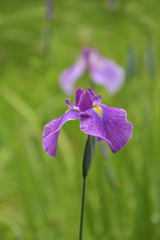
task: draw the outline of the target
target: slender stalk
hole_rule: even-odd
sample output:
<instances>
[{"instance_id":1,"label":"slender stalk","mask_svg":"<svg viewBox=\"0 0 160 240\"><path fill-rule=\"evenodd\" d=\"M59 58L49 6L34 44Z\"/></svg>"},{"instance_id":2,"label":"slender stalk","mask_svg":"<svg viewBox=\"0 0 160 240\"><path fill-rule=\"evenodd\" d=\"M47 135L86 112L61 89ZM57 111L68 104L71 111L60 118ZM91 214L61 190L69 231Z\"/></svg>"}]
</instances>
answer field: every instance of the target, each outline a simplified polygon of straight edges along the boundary
<instances>
[{"instance_id":1,"label":"slender stalk","mask_svg":"<svg viewBox=\"0 0 160 240\"><path fill-rule=\"evenodd\" d=\"M87 177L83 177L82 193L81 204L81 210L80 219L79 234L79 240L82 240L83 226L83 222L84 210L85 196L86 182Z\"/></svg>"}]
</instances>

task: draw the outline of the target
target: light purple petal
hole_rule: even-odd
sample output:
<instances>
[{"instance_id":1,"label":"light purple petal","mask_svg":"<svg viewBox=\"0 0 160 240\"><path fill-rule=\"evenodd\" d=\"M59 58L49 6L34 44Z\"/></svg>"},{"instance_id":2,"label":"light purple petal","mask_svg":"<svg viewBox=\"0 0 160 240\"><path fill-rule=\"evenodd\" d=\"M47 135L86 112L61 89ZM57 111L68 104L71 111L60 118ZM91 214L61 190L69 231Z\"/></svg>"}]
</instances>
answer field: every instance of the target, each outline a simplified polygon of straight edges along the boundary
<instances>
[{"instance_id":1,"label":"light purple petal","mask_svg":"<svg viewBox=\"0 0 160 240\"><path fill-rule=\"evenodd\" d=\"M92 102L92 106L95 106L100 104L101 102L101 95L100 94L98 95L93 97Z\"/></svg>"},{"instance_id":2,"label":"light purple petal","mask_svg":"<svg viewBox=\"0 0 160 240\"><path fill-rule=\"evenodd\" d=\"M68 111L61 117L52 121L49 123L45 125L43 135L43 147L44 149L50 156L55 157L56 155L57 142L60 131L60 130L62 126L66 121L78 119L79 117L79 112L77 111L71 110L69 111Z\"/></svg>"},{"instance_id":3,"label":"light purple petal","mask_svg":"<svg viewBox=\"0 0 160 240\"><path fill-rule=\"evenodd\" d=\"M75 104L74 105L78 107L79 101L81 96L84 92L84 90L80 88L78 88L75 93Z\"/></svg>"},{"instance_id":4,"label":"light purple petal","mask_svg":"<svg viewBox=\"0 0 160 240\"><path fill-rule=\"evenodd\" d=\"M125 73L124 69L117 64L113 61L107 59L95 53L94 54L92 53L90 57L89 65L90 71L90 75L92 80L97 84L105 86L108 92L112 94L116 93L121 87L123 85L125 77Z\"/></svg>"},{"instance_id":5,"label":"light purple petal","mask_svg":"<svg viewBox=\"0 0 160 240\"><path fill-rule=\"evenodd\" d=\"M132 134L133 125L125 119L127 115L125 110L116 108L109 107L103 104L100 104L99 107L101 107L102 115L100 116L94 109L94 108L88 110L82 113L80 113L80 126L81 130L90 135L96 136L98 137L97 141L105 140L108 144L110 147L113 153L115 153L124 147L125 145L129 140Z\"/></svg>"},{"instance_id":6,"label":"light purple petal","mask_svg":"<svg viewBox=\"0 0 160 240\"><path fill-rule=\"evenodd\" d=\"M88 90L82 94L79 101L79 110L82 112L92 107L92 97L89 91Z\"/></svg>"},{"instance_id":7,"label":"light purple petal","mask_svg":"<svg viewBox=\"0 0 160 240\"><path fill-rule=\"evenodd\" d=\"M59 82L60 86L65 93L68 94L72 94L74 91L74 84L77 79L82 75L86 68L86 61L83 57L79 57L75 64L68 68L62 72L59 78Z\"/></svg>"},{"instance_id":8,"label":"light purple petal","mask_svg":"<svg viewBox=\"0 0 160 240\"><path fill-rule=\"evenodd\" d=\"M82 53L85 59L88 60L90 53L90 49L88 47L84 47L82 50Z\"/></svg>"}]
</instances>

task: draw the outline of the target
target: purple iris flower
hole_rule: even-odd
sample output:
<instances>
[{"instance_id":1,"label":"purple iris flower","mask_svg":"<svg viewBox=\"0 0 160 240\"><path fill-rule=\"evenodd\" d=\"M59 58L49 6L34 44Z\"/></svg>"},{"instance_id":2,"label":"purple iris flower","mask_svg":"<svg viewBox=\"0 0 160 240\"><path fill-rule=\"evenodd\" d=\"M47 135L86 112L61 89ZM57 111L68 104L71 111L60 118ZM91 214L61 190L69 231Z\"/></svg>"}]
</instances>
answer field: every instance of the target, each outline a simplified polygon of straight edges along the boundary
<instances>
[{"instance_id":1,"label":"purple iris flower","mask_svg":"<svg viewBox=\"0 0 160 240\"><path fill-rule=\"evenodd\" d=\"M61 127L67 121L71 120L80 119L80 127L83 132L89 135L96 136L98 141L105 140L110 147L113 153L115 153L124 147L129 140L132 134L133 127L131 123L126 120L127 114L125 110L111 107L109 107L101 103L101 96L100 94L96 96L92 89L90 88L85 92L82 88L78 88L75 93L75 101L74 106L70 103L69 99L66 99L66 105L68 106L68 110L64 113L62 117L56 119L45 125L44 129L43 138L43 148L50 156L55 157L56 154L57 142Z\"/></svg>"},{"instance_id":2,"label":"purple iris flower","mask_svg":"<svg viewBox=\"0 0 160 240\"><path fill-rule=\"evenodd\" d=\"M60 76L59 81L61 87L66 94L72 94L74 91L74 85L77 79L83 74L86 69L88 69L90 73L90 77L93 81L95 83L104 86L110 94L114 94L115 93L120 89L124 82L125 74L125 73L124 69L114 62L114 61L107 59L100 55L97 49L89 49L88 47L84 47L82 51L82 55L79 56L76 61L73 65L62 72Z\"/></svg>"}]
</instances>

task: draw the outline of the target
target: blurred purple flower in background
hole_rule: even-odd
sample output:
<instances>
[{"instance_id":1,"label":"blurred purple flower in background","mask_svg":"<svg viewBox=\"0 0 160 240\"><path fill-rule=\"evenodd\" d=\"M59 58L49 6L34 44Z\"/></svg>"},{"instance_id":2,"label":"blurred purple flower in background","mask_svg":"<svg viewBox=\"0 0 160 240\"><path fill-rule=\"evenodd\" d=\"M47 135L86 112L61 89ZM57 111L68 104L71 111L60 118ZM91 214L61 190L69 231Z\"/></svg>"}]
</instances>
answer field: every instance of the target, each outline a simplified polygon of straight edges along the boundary
<instances>
[{"instance_id":1,"label":"blurred purple flower in background","mask_svg":"<svg viewBox=\"0 0 160 240\"><path fill-rule=\"evenodd\" d=\"M76 94L74 106L69 102L69 99L66 99L66 104L69 108L62 117L56 119L45 125L44 129L43 138L43 148L50 156L55 157L56 153L57 143L60 130L62 126L66 121L71 120L80 119L80 127L83 132L89 135L96 136L98 141L105 140L110 147L113 153L115 153L124 147L129 140L132 134L133 127L131 123L126 120L127 114L125 110L117 108L109 107L101 103L101 97L100 93L97 97L90 87L86 92L80 88L76 89Z\"/></svg>"},{"instance_id":2,"label":"blurred purple flower in background","mask_svg":"<svg viewBox=\"0 0 160 240\"><path fill-rule=\"evenodd\" d=\"M87 68L89 70L92 81L97 84L100 85L104 86L106 89L110 94L114 94L120 89L124 82L125 74L124 69L113 61L105 58L99 54L98 50L96 49L89 49L88 47L84 47L82 51L82 55L79 56L76 61L73 65L62 72L59 79L60 85L63 90L66 94L72 94L74 91L74 84L78 79L84 72Z\"/></svg>"}]
</instances>

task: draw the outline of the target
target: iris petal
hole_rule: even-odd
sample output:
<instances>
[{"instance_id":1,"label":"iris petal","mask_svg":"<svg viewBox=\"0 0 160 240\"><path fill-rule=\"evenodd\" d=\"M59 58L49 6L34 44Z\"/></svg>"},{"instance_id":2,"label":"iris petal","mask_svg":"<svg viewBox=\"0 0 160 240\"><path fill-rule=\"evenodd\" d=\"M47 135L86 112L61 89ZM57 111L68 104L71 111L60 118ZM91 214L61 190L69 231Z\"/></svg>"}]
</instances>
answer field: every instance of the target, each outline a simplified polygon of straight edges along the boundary
<instances>
[{"instance_id":1,"label":"iris petal","mask_svg":"<svg viewBox=\"0 0 160 240\"><path fill-rule=\"evenodd\" d=\"M75 63L75 64L63 71L60 76L59 81L61 87L63 91L67 94L72 94L74 91L74 84L77 79L82 75L86 68L86 60L82 57L80 56L76 62Z\"/></svg>"},{"instance_id":2,"label":"iris petal","mask_svg":"<svg viewBox=\"0 0 160 240\"><path fill-rule=\"evenodd\" d=\"M96 96L95 95L94 91L93 91L90 87L86 90L89 91L92 97Z\"/></svg>"},{"instance_id":3,"label":"iris petal","mask_svg":"<svg viewBox=\"0 0 160 240\"><path fill-rule=\"evenodd\" d=\"M77 111L71 110L69 111L68 111L61 117L52 121L49 123L45 125L43 135L43 147L44 149L50 156L55 157L56 154L57 142L60 131L61 128L63 124L67 121L72 120L79 119L79 112Z\"/></svg>"},{"instance_id":4,"label":"iris petal","mask_svg":"<svg viewBox=\"0 0 160 240\"><path fill-rule=\"evenodd\" d=\"M102 117L102 108L99 106L94 106L93 109L97 112L100 117Z\"/></svg>"},{"instance_id":5,"label":"iris petal","mask_svg":"<svg viewBox=\"0 0 160 240\"><path fill-rule=\"evenodd\" d=\"M79 108L81 112L82 110L82 112L92 107L92 97L89 91L88 90L82 94L79 101Z\"/></svg>"},{"instance_id":6,"label":"iris petal","mask_svg":"<svg viewBox=\"0 0 160 240\"><path fill-rule=\"evenodd\" d=\"M100 94L98 95L93 97L92 101L92 105L95 106L100 104L101 100L101 95Z\"/></svg>"},{"instance_id":7,"label":"iris petal","mask_svg":"<svg viewBox=\"0 0 160 240\"><path fill-rule=\"evenodd\" d=\"M73 109L73 105L71 104L69 100L71 99L67 98L66 101L66 106L67 104L68 108Z\"/></svg>"},{"instance_id":8,"label":"iris petal","mask_svg":"<svg viewBox=\"0 0 160 240\"><path fill-rule=\"evenodd\" d=\"M75 93L76 97L75 95L75 106L77 106L78 108L80 98L81 96L84 92L84 90L80 88L78 88Z\"/></svg>"},{"instance_id":9,"label":"iris petal","mask_svg":"<svg viewBox=\"0 0 160 240\"><path fill-rule=\"evenodd\" d=\"M112 94L116 93L121 87L123 85L125 76L125 70L113 61L107 59L95 52L90 59L90 65L89 63L90 69L90 74L91 78L95 83L106 87L107 91Z\"/></svg>"},{"instance_id":10,"label":"iris petal","mask_svg":"<svg viewBox=\"0 0 160 240\"><path fill-rule=\"evenodd\" d=\"M100 104L99 107L101 107L102 111L102 116L100 117L98 113L93 109L92 108L82 113L80 113L80 127L83 132L90 135L96 136L98 137L98 141L104 140L107 142L111 149L113 153L115 153L121 149L123 148L130 138L132 134L133 125L125 119L127 115L125 110L109 107L103 104Z\"/></svg>"}]
</instances>

